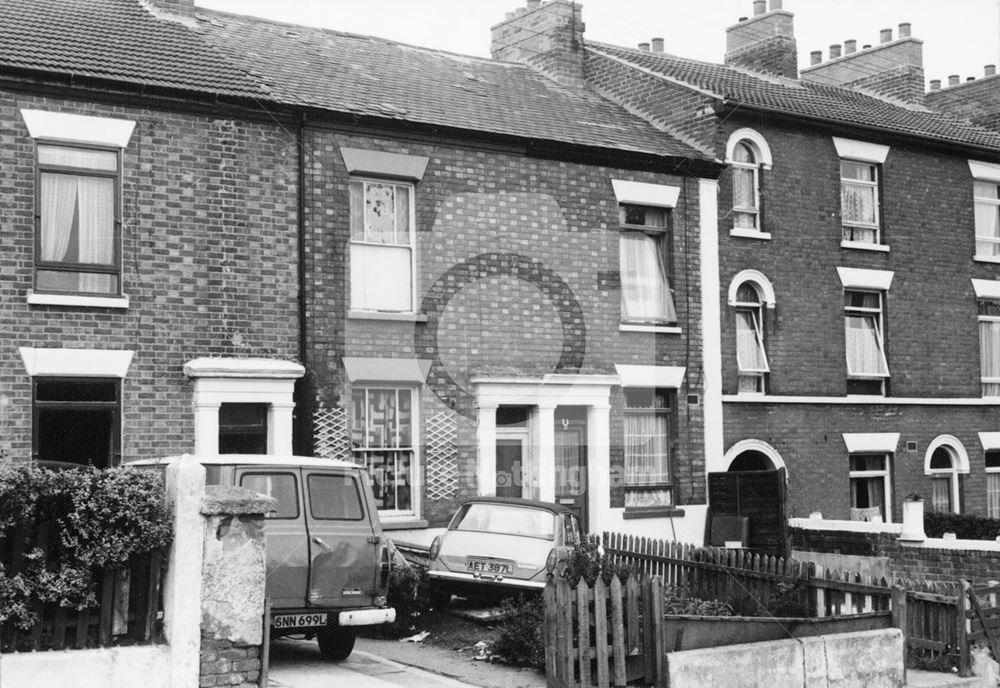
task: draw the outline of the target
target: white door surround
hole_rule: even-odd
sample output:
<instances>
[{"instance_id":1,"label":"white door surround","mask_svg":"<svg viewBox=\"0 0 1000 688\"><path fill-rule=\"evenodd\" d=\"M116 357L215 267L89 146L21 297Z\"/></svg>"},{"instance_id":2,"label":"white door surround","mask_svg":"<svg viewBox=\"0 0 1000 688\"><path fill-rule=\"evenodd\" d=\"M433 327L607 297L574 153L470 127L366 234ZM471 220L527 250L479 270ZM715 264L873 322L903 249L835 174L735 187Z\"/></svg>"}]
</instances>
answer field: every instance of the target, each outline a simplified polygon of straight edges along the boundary
<instances>
[{"instance_id":1,"label":"white door surround","mask_svg":"<svg viewBox=\"0 0 1000 688\"><path fill-rule=\"evenodd\" d=\"M217 454L219 449L219 410L222 403L268 403L267 450L269 454L292 455L292 412L294 408L293 395L295 381L305 373L303 366L291 362L268 359L198 358L184 364L184 373L194 381L195 443L194 454Z\"/></svg>"},{"instance_id":2,"label":"white door surround","mask_svg":"<svg viewBox=\"0 0 1000 688\"><path fill-rule=\"evenodd\" d=\"M471 381L477 398L479 411L477 436L478 452L478 492L481 496L496 495L496 410L500 405L527 406L536 408L532 418L530 440L533 465L537 471L537 489L540 500L554 502L556 481L555 470L555 409L559 406L587 407L587 503L591 530L599 530L608 520L610 512L610 401L611 387L622 384L619 375L575 375L549 374L539 378L476 378Z\"/></svg>"}]
</instances>

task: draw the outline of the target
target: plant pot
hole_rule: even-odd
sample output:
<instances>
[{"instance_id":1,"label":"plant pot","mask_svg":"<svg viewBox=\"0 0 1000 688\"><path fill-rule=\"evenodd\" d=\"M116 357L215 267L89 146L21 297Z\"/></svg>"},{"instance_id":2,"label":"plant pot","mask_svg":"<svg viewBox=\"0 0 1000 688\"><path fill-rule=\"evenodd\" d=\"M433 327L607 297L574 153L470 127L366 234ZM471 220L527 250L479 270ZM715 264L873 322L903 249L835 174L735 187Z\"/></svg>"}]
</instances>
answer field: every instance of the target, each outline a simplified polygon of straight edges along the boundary
<instances>
[{"instance_id":1,"label":"plant pot","mask_svg":"<svg viewBox=\"0 0 1000 688\"><path fill-rule=\"evenodd\" d=\"M924 502L921 500L907 500L902 502L903 514L903 529L898 539L905 541L918 542L926 541L926 536L924 530Z\"/></svg>"}]
</instances>

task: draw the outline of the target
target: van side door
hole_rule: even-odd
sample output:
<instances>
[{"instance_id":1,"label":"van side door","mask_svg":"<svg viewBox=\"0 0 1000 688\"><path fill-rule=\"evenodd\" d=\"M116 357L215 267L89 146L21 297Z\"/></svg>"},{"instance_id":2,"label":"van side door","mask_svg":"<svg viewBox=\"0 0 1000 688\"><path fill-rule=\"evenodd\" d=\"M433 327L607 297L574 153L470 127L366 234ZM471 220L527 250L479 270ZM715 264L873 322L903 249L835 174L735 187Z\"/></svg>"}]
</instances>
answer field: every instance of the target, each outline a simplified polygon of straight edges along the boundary
<instances>
[{"instance_id":1,"label":"van side door","mask_svg":"<svg viewBox=\"0 0 1000 688\"><path fill-rule=\"evenodd\" d=\"M307 520L312 557L309 586L309 605L342 608L353 608L372 605L377 592L380 549L384 545L377 520L378 516L366 496L367 485L358 471L314 469L305 468L303 472L307 499Z\"/></svg>"},{"instance_id":2,"label":"van side door","mask_svg":"<svg viewBox=\"0 0 1000 688\"><path fill-rule=\"evenodd\" d=\"M303 494L301 471L297 468L277 468L248 466L237 468L236 482L240 486L277 499L277 511L269 515L265 523L265 534L267 563L266 596L271 598L274 609L301 608L306 606L309 566L309 550Z\"/></svg>"}]
</instances>

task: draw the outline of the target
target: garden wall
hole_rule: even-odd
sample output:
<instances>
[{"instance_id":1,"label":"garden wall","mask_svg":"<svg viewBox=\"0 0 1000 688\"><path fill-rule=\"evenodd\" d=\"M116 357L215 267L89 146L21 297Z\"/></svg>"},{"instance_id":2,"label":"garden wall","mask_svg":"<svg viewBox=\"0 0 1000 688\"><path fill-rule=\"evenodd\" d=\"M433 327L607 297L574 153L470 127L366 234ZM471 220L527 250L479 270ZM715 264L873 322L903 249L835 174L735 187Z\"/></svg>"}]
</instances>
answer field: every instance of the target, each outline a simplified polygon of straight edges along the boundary
<instances>
[{"instance_id":1,"label":"garden wall","mask_svg":"<svg viewBox=\"0 0 1000 688\"><path fill-rule=\"evenodd\" d=\"M877 575L892 579L924 580L930 582L952 582L967 578L975 585L985 584L1000 577L1000 542L990 541L928 538L920 542L901 541L898 536L902 529L899 524L862 524L858 522L811 519L790 519L791 554L795 559L817 563L829 569L860 570L863 565Z\"/></svg>"}]
</instances>

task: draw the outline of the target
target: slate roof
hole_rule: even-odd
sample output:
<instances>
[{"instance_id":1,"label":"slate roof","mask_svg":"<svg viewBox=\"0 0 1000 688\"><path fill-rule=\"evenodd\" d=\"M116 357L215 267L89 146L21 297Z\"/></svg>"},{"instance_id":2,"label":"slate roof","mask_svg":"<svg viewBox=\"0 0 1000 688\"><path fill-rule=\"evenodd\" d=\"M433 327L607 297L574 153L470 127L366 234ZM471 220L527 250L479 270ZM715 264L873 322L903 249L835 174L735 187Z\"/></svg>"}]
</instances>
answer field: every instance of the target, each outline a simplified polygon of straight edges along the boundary
<instances>
[{"instance_id":1,"label":"slate roof","mask_svg":"<svg viewBox=\"0 0 1000 688\"><path fill-rule=\"evenodd\" d=\"M587 89L562 87L526 67L405 45L381 39L199 9L183 23L152 11L136 0L0 0L0 72L21 69L95 78L136 86L175 89L202 94L252 99L262 105L306 106L325 110L500 135L682 158L711 159Z\"/></svg>"},{"instance_id":2,"label":"slate roof","mask_svg":"<svg viewBox=\"0 0 1000 688\"><path fill-rule=\"evenodd\" d=\"M1000 149L1000 133L987 130L950 115L933 112L919 106L906 105L854 90L771 75L759 74L750 70L605 44L588 42L587 47L595 54L613 57L648 72L707 91L709 96L730 101L734 104L797 116L830 120L853 126L865 127L965 145Z\"/></svg>"},{"instance_id":3,"label":"slate roof","mask_svg":"<svg viewBox=\"0 0 1000 688\"><path fill-rule=\"evenodd\" d=\"M192 90L217 95L262 97L267 95L261 84L250 78L190 28L177 22L160 20L135 0L0 0L0 69L17 68L46 71L56 74L106 79L134 85Z\"/></svg>"},{"instance_id":4,"label":"slate roof","mask_svg":"<svg viewBox=\"0 0 1000 688\"><path fill-rule=\"evenodd\" d=\"M277 22L214 11L198 11L197 16L205 38L263 81L273 98L282 102L340 112L481 132L671 156L709 158L588 89L563 87L525 66L413 46L374 37Z\"/></svg>"}]
</instances>

